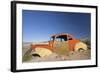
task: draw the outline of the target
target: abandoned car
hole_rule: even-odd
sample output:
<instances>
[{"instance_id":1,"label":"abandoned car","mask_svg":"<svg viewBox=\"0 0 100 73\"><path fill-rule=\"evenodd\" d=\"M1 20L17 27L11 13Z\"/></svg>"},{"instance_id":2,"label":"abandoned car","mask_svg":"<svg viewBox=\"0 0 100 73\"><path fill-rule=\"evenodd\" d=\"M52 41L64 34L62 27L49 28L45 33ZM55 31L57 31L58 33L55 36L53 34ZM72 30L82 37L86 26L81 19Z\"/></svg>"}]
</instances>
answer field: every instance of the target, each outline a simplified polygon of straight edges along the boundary
<instances>
[{"instance_id":1,"label":"abandoned car","mask_svg":"<svg viewBox=\"0 0 100 73\"><path fill-rule=\"evenodd\" d=\"M64 53L64 55L68 53L70 51L77 51L84 50L82 51L87 50L87 45L81 41L72 36L72 35L64 33L59 33L61 34L56 34L51 36L50 41L41 43L33 44L31 44L31 48L33 52L32 51L32 56L44 57L47 56L51 55L53 52L63 55Z\"/></svg>"}]
</instances>

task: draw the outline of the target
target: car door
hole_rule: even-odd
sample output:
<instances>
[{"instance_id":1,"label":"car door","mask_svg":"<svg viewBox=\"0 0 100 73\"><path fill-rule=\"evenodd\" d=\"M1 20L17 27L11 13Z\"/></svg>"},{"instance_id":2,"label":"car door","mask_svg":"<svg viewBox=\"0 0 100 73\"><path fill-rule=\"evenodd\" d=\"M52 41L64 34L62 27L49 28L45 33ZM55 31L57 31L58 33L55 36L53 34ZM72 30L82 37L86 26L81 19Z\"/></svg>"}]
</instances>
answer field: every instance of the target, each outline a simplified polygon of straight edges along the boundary
<instances>
[{"instance_id":1,"label":"car door","mask_svg":"<svg viewBox=\"0 0 100 73\"><path fill-rule=\"evenodd\" d=\"M60 55L64 55L68 53L69 49L68 48L68 43L66 39L66 41L62 38L55 38L54 45L54 52Z\"/></svg>"}]
</instances>

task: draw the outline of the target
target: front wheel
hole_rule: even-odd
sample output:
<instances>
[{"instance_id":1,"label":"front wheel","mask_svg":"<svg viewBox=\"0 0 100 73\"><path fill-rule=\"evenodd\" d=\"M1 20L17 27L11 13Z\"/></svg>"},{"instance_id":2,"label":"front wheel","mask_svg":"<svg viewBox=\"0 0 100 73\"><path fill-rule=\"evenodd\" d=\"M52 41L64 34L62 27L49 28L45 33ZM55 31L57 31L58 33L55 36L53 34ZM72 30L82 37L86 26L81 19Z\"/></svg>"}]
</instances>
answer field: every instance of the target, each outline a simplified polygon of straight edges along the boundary
<instances>
[{"instance_id":1,"label":"front wheel","mask_svg":"<svg viewBox=\"0 0 100 73\"><path fill-rule=\"evenodd\" d=\"M34 57L42 57L38 54L35 53L31 55Z\"/></svg>"},{"instance_id":2,"label":"front wheel","mask_svg":"<svg viewBox=\"0 0 100 73\"><path fill-rule=\"evenodd\" d=\"M33 56L43 57L48 56L52 54L52 51L46 48L35 48L35 52L32 53Z\"/></svg>"}]
</instances>

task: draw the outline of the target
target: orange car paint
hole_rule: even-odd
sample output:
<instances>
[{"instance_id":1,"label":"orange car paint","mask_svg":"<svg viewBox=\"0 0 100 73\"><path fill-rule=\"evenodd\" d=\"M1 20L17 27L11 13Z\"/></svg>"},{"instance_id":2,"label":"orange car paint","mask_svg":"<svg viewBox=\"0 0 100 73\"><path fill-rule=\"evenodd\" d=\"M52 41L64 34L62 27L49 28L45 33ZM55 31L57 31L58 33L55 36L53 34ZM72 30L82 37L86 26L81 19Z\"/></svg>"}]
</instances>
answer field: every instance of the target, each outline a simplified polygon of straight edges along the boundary
<instances>
[{"instance_id":1,"label":"orange car paint","mask_svg":"<svg viewBox=\"0 0 100 73\"><path fill-rule=\"evenodd\" d=\"M68 40L67 39L66 44L70 45L69 46L69 50L72 51L74 51L74 48L76 44L77 43L81 41L77 39L76 38L69 34L62 33L60 34L56 34L51 36L51 37L55 36L54 37L60 36L64 36L63 35L67 37L71 37L72 39L73 40ZM53 43L55 42L53 41L49 41L48 44L37 44L33 45L35 44L31 45L32 50L33 49L34 49L38 47L39 48L45 48L50 50L53 51L54 47ZM69 43L67 43L67 42L68 42Z\"/></svg>"}]
</instances>

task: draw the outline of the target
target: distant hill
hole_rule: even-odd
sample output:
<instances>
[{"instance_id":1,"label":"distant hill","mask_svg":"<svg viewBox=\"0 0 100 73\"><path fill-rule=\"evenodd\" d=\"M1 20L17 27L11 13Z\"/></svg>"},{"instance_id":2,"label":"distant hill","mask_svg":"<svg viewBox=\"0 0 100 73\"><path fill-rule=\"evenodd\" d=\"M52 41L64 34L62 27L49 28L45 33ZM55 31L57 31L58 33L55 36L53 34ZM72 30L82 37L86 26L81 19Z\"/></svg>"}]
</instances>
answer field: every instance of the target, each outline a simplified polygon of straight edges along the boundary
<instances>
[{"instance_id":1,"label":"distant hill","mask_svg":"<svg viewBox=\"0 0 100 73\"><path fill-rule=\"evenodd\" d=\"M90 42L91 38L89 37L82 37L84 38L80 38L79 40L84 41L89 40Z\"/></svg>"}]
</instances>

